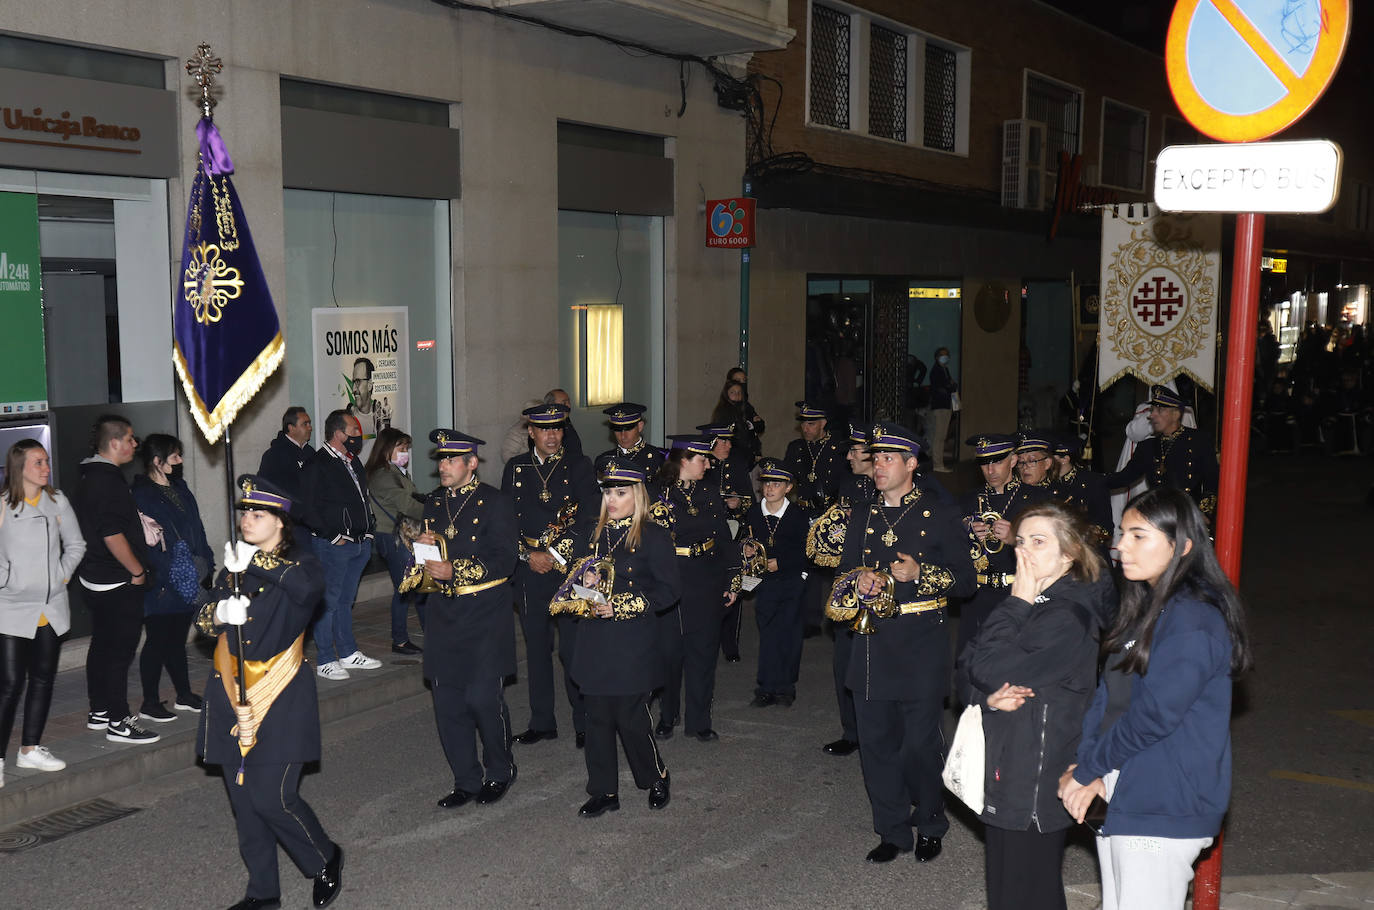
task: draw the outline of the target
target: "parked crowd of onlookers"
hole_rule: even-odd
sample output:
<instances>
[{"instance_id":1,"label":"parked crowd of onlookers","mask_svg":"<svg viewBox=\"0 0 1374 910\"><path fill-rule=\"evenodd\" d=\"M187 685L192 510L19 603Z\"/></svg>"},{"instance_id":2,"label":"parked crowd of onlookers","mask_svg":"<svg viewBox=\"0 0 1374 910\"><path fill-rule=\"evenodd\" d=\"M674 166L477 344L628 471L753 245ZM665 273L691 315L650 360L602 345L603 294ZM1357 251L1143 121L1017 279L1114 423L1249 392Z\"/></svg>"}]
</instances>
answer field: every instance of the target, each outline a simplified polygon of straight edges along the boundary
<instances>
[{"instance_id":1,"label":"parked crowd of onlookers","mask_svg":"<svg viewBox=\"0 0 1374 910\"><path fill-rule=\"evenodd\" d=\"M1295 346L1293 360L1280 364L1280 344L1267 322L1262 322L1259 329L1254 407L1257 440L1270 452L1320 451L1338 455L1374 453L1374 347L1364 325L1329 327L1310 322L1305 326Z\"/></svg>"}]
</instances>

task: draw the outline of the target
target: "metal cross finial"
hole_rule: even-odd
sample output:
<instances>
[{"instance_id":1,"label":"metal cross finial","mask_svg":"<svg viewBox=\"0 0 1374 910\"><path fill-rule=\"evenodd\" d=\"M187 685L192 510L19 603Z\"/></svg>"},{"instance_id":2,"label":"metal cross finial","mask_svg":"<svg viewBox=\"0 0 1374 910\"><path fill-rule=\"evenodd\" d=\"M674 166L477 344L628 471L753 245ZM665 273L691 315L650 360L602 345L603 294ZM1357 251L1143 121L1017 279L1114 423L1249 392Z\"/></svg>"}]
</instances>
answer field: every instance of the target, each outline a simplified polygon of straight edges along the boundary
<instances>
[{"instance_id":1,"label":"metal cross finial","mask_svg":"<svg viewBox=\"0 0 1374 910\"><path fill-rule=\"evenodd\" d=\"M201 43L198 47L196 55L188 59L185 67L188 74L192 76L200 87L199 103L204 117L211 118L217 101L212 95L216 75L223 70L222 59L212 54L209 43Z\"/></svg>"}]
</instances>

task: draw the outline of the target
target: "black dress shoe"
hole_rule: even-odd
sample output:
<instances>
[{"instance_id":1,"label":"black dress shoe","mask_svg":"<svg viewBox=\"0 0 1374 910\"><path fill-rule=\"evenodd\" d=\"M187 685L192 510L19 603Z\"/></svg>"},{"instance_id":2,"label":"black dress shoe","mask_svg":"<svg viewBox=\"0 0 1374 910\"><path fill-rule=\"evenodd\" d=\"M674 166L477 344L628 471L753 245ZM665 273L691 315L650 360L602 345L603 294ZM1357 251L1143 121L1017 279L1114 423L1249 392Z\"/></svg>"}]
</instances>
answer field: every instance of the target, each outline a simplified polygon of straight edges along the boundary
<instances>
[{"instance_id":1,"label":"black dress shoe","mask_svg":"<svg viewBox=\"0 0 1374 910\"><path fill-rule=\"evenodd\" d=\"M665 771L665 776L652 784L649 791L649 806L651 810L662 810L670 801L670 779Z\"/></svg>"},{"instance_id":2,"label":"black dress shoe","mask_svg":"<svg viewBox=\"0 0 1374 910\"><path fill-rule=\"evenodd\" d=\"M662 740L666 740L672 738L674 731L674 725L665 720L661 720L655 728L654 733L657 739Z\"/></svg>"},{"instance_id":3,"label":"black dress shoe","mask_svg":"<svg viewBox=\"0 0 1374 910\"><path fill-rule=\"evenodd\" d=\"M901 853L908 851L899 847L895 844L884 841L866 854L866 862L878 864L887 863L892 861Z\"/></svg>"},{"instance_id":4,"label":"black dress shoe","mask_svg":"<svg viewBox=\"0 0 1374 910\"><path fill-rule=\"evenodd\" d=\"M313 906L317 908L325 907L337 897L342 887L341 872L343 861L343 851L336 843L333 856L322 871L314 879L312 897Z\"/></svg>"},{"instance_id":5,"label":"black dress shoe","mask_svg":"<svg viewBox=\"0 0 1374 910\"><path fill-rule=\"evenodd\" d=\"M440 808L456 808L464 805L473 799L473 794L462 790L456 789L436 803Z\"/></svg>"},{"instance_id":6,"label":"black dress shoe","mask_svg":"<svg viewBox=\"0 0 1374 910\"><path fill-rule=\"evenodd\" d=\"M485 781L482 785L480 791L475 797L475 802L484 805L492 804L500 800L514 782L515 777L514 770L511 779L504 781Z\"/></svg>"},{"instance_id":7,"label":"black dress shoe","mask_svg":"<svg viewBox=\"0 0 1374 910\"><path fill-rule=\"evenodd\" d=\"M918 862L929 862L938 856L941 851L941 837L929 837L918 834L915 846L915 857Z\"/></svg>"},{"instance_id":8,"label":"black dress shoe","mask_svg":"<svg viewBox=\"0 0 1374 910\"><path fill-rule=\"evenodd\" d=\"M585 747L586 736L585 732L577 732L575 735L575 742L576 748L581 749Z\"/></svg>"},{"instance_id":9,"label":"black dress shoe","mask_svg":"<svg viewBox=\"0 0 1374 910\"><path fill-rule=\"evenodd\" d=\"M774 696L776 705L777 704L784 707L791 707L795 701L795 696L787 694L779 694Z\"/></svg>"},{"instance_id":10,"label":"black dress shoe","mask_svg":"<svg viewBox=\"0 0 1374 910\"><path fill-rule=\"evenodd\" d=\"M244 899L229 908L229 910L279 910L281 905L279 898L263 898L245 897Z\"/></svg>"},{"instance_id":11,"label":"black dress shoe","mask_svg":"<svg viewBox=\"0 0 1374 910\"><path fill-rule=\"evenodd\" d=\"M552 740L557 739L558 735L557 730L536 730L531 728L513 737L513 742L524 745L529 745L537 743L543 740Z\"/></svg>"},{"instance_id":12,"label":"black dress shoe","mask_svg":"<svg viewBox=\"0 0 1374 910\"><path fill-rule=\"evenodd\" d=\"M858 749L858 742L842 738L823 746L823 751L828 754L836 756L846 756L851 754Z\"/></svg>"},{"instance_id":13,"label":"black dress shoe","mask_svg":"<svg viewBox=\"0 0 1374 910\"><path fill-rule=\"evenodd\" d=\"M595 796L586 801L579 809L578 815L585 818L593 818L601 815L608 811L617 811L620 807L618 795L614 794Z\"/></svg>"},{"instance_id":14,"label":"black dress shoe","mask_svg":"<svg viewBox=\"0 0 1374 910\"><path fill-rule=\"evenodd\" d=\"M718 734L713 730L708 728L709 729L702 730L694 734L698 741L703 742L709 742L718 740L719 738Z\"/></svg>"},{"instance_id":15,"label":"black dress shoe","mask_svg":"<svg viewBox=\"0 0 1374 910\"><path fill-rule=\"evenodd\" d=\"M760 708L773 705L776 701L776 696L770 693L764 693L760 694L756 694L750 703L750 707L756 707Z\"/></svg>"},{"instance_id":16,"label":"black dress shoe","mask_svg":"<svg viewBox=\"0 0 1374 910\"><path fill-rule=\"evenodd\" d=\"M391 648L392 652L397 654L410 655L422 653L422 649L407 640L399 644L393 644Z\"/></svg>"}]
</instances>

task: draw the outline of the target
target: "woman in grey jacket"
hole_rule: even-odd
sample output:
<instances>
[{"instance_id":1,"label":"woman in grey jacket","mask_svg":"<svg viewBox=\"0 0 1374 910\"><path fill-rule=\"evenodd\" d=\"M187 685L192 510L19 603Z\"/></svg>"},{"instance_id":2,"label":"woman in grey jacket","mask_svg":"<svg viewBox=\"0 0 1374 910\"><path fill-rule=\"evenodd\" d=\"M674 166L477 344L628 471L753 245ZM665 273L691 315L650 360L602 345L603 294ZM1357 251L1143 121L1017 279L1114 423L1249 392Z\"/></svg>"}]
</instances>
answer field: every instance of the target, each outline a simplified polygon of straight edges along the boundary
<instances>
[{"instance_id":1,"label":"woman in grey jacket","mask_svg":"<svg viewBox=\"0 0 1374 910\"><path fill-rule=\"evenodd\" d=\"M49 771L62 770L66 764L39 744L50 707L60 648L58 639L71 628L66 586L87 549L75 515L66 497L50 485L51 469L47 451L34 439L24 439L11 446L6 459L6 484L0 501L0 786L3 786L4 757L21 694L27 687L21 745L16 762L18 767Z\"/></svg>"},{"instance_id":2,"label":"woman in grey jacket","mask_svg":"<svg viewBox=\"0 0 1374 910\"><path fill-rule=\"evenodd\" d=\"M425 625L425 595L407 593L402 595L398 590L408 561L409 551L396 535L398 521L404 517L419 521L423 514L424 497L420 496L412 479L410 465L412 437L395 427L386 427L379 433L365 468L368 480L368 491L375 509L377 526L375 539L377 550L385 561L393 584L391 608L392 652L409 655L419 653L422 649L410 642L407 631L408 602L413 600L422 633Z\"/></svg>"}]
</instances>

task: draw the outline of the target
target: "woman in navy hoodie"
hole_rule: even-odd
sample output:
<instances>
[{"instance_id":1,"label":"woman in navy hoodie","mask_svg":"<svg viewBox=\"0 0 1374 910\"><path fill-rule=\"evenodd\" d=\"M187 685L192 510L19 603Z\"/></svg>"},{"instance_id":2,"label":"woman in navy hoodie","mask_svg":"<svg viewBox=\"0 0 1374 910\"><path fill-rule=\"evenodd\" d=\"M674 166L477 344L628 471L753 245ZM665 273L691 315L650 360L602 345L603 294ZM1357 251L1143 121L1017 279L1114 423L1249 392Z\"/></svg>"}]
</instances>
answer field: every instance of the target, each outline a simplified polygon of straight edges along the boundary
<instances>
[{"instance_id":1,"label":"woman in navy hoodie","mask_svg":"<svg viewBox=\"0 0 1374 910\"><path fill-rule=\"evenodd\" d=\"M1060 780L1060 795L1069 814L1081 823L1095 795L1109 802L1097 843L1102 875L1103 910L1128 910L1183 907L1195 859L1219 831L1228 805L1231 785L1230 719L1233 678L1249 669L1252 661L1240 599L1218 564L1203 517L1186 492L1160 486L1128 502L1122 521L1121 560L1125 582L1117 620L1103 644L1107 667L1085 719L1076 761Z\"/></svg>"}]
</instances>

